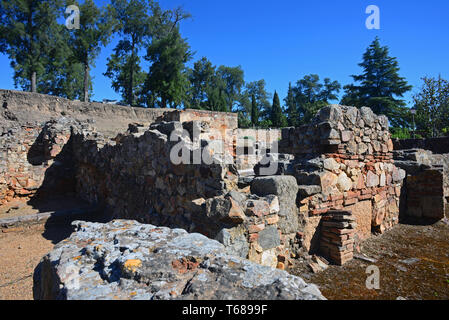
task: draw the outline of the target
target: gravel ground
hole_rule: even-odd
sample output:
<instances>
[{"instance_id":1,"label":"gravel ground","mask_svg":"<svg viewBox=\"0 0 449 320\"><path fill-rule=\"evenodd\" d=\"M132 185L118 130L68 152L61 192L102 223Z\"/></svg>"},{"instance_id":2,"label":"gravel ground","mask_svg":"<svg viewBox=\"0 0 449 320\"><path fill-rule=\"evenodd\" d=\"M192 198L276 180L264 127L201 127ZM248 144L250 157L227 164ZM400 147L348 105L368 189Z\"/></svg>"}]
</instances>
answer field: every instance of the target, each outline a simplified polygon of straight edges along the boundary
<instances>
[{"instance_id":1,"label":"gravel ground","mask_svg":"<svg viewBox=\"0 0 449 320\"><path fill-rule=\"evenodd\" d=\"M430 226L400 224L380 236L374 236L363 243L360 253L377 261L369 262L358 259L354 259L343 266L330 266L325 270L315 274L311 272L305 264L296 265L292 273L302 276L307 281L317 284L325 297L332 300L394 300L399 299L422 300L449 300L449 227L448 222L441 221ZM380 273L380 289L367 289L366 282L368 276L367 267L373 265L378 266Z\"/></svg>"}]
</instances>

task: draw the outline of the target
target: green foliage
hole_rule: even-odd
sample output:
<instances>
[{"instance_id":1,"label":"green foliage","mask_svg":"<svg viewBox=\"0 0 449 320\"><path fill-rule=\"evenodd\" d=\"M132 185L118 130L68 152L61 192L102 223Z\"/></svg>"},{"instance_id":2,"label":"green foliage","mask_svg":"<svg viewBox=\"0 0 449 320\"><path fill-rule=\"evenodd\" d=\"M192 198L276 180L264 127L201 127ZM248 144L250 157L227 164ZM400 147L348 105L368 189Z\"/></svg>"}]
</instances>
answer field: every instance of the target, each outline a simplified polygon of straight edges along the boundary
<instances>
[{"instance_id":1,"label":"green foliage","mask_svg":"<svg viewBox=\"0 0 449 320\"><path fill-rule=\"evenodd\" d=\"M396 139L410 139L412 136L409 130L410 129L404 128L396 127L392 127L390 128L391 136L392 138Z\"/></svg>"},{"instance_id":2,"label":"green foliage","mask_svg":"<svg viewBox=\"0 0 449 320\"><path fill-rule=\"evenodd\" d=\"M320 83L319 75L313 74L310 75L306 75L302 80L297 81L296 86L290 89L290 100L291 100L287 106L287 110L290 110L290 114L293 113L290 117L291 121L293 121L293 116L298 115L299 117L295 124L295 125L299 125L307 123L313 118L319 109L329 104L329 101L338 99L337 94L342 86L336 81L332 81L328 78L325 78L323 83Z\"/></svg>"},{"instance_id":3,"label":"green foliage","mask_svg":"<svg viewBox=\"0 0 449 320\"><path fill-rule=\"evenodd\" d=\"M408 91L412 88L405 79L399 76L399 67L396 58L389 56L389 48L386 46L382 47L377 36L363 55L363 61L358 65L364 69L362 75L352 75L355 82L359 83L359 85L351 84L344 87L345 93L341 103L347 105L351 105L359 107L366 106L370 107L376 114L383 114L388 117L392 126L406 126L408 125L404 117L407 112L404 100L400 99Z\"/></svg>"},{"instance_id":4,"label":"green foliage","mask_svg":"<svg viewBox=\"0 0 449 320\"><path fill-rule=\"evenodd\" d=\"M58 9L62 6L62 2L58 0L38 1L40 0L13 0L3 1L0 2L0 52L7 54L11 62L11 66L14 70L14 84L16 88L20 86L24 90L37 91L37 83L46 72L46 67L55 58L52 54L56 50L58 42L57 39L58 25L56 21L58 14Z\"/></svg>"},{"instance_id":5,"label":"green foliage","mask_svg":"<svg viewBox=\"0 0 449 320\"><path fill-rule=\"evenodd\" d=\"M251 123L253 126L257 126L259 121L259 110L257 106L256 99L254 94L252 94L251 97Z\"/></svg>"},{"instance_id":6,"label":"green foliage","mask_svg":"<svg viewBox=\"0 0 449 320\"><path fill-rule=\"evenodd\" d=\"M121 38L115 48L113 54L108 58L107 71L103 74L112 80L112 87L115 91L120 93L125 102L130 105L136 105L138 98L137 96L143 85L147 74L141 70L139 52L145 43L150 41L152 28L152 18L149 13L150 7L145 0L112 0L108 11L113 20L114 26L114 31L118 33Z\"/></svg>"},{"instance_id":7,"label":"green foliage","mask_svg":"<svg viewBox=\"0 0 449 320\"><path fill-rule=\"evenodd\" d=\"M169 107L177 107L186 103L189 84L187 71L185 65L192 57L188 43L181 37L178 24L181 20L191 17L180 8L172 10L163 11L157 3L151 1L150 6L152 12L151 25L151 30L152 40L147 49L147 53L145 59L151 63L151 65L143 86L143 91L142 98L146 105L150 107L158 106L164 108Z\"/></svg>"},{"instance_id":8,"label":"green foliage","mask_svg":"<svg viewBox=\"0 0 449 320\"><path fill-rule=\"evenodd\" d=\"M218 68L217 73L219 78L222 79L224 97L228 111L234 111L238 106L240 100L241 94L242 89L245 83L244 78L244 73L241 66L233 67L223 66L223 65Z\"/></svg>"},{"instance_id":9,"label":"green foliage","mask_svg":"<svg viewBox=\"0 0 449 320\"><path fill-rule=\"evenodd\" d=\"M275 91L273 99L273 103L270 112L270 119L273 127L281 128L287 126L287 120L284 114L280 105L280 102L279 97L276 91Z\"/></svg>"},{"instance_id":10,"label":"green foliage","mask_svg":"<svg viewBox=\"0 0 449 320\"><path fill-rule=\"evenodd\" d=\"M447 134L449 126L449 82L438 75L438 78L424 77L422 87L419 93L414 96L414 107L416 110L415 120L418 131L423 132L428 137L434 137Z\"/></svg>"},{"instance_id":11,"label":"green foliage","mask_svg":"<svg viewBox=\"0 0 449 320\"><path fill-rule=\"evenodd\" d=\"M300 122L298 108L296 103L294 94L293 89L291 85L291 83L289 83L289 87L288 91L287 96L284 100L286 108L286 112L287 120L289 126L297 127L298 126Z\"/></svg>"},{"instance_id":12,"label":"green foliage","mask_svg":"<svg viewBox=\"0 0 449 320\"><path fill-rule=\"evenodd\" d=\"M81 4L75 1L74 4L78 6L80 10L80 28L71 30L70 33L69 44L73 51L73 55L70 60L75 63L80 63L83 65L84 69L83 93L84 101L89 101L89 78L90 66L93 65L96 58L100 52L102 44L104 47L109 41L110 36L112 32L112 22L105 8L98 8L93 0L86 0Z\"/></svg>"},{"instance_id":13,"label":"green foliage","mask_svg":"<svg viewBox=\"0 0 449 320\"><path fill-rule=\"evenodd\" d=\"M161 38L154 39L152 43L149 47L145 59L152 63L144 85L147 106L152 106L156 105L162 108L179 106L186 100L188 87L189 84L185 67L185 63L191 59L190 47L185 40L181 38L177 26L171 33Z\"/></svg>"},{"instance_id":14,"label":"green foliage","mask_svg":"<svg viewBox=\"0 0 449 320\"><path fill-rule=\"evenodd\" d=\"M258 126L259 122L264 119L268 119L270 117L270 113L271 105L269 101L271 98L271 94L268 93L265 88L266 84L265 80L261 79L261 80L250 82L246 84L244 89L239 99L239 104L238 109L248 120L250 126Z\"/></svg>"},{"instance_id":15,"label":"green foliage","mask_svg":"<svg viewBox=\"0 0 449 320\"><path fill-rule=\"evenodd\" d=\"M188 70L188 78L190 83L190 87L188 91L188 107L198 109L217 111L231 112L236 104L240 96L241 89L244 83L243 76L243 71L240 66L236 67L231 67L221 66L217 68L206 58L205 57L194 63L194 68ZM245 114L241 111L240 120L243 126Z\"/></svg>"}]
</instances>

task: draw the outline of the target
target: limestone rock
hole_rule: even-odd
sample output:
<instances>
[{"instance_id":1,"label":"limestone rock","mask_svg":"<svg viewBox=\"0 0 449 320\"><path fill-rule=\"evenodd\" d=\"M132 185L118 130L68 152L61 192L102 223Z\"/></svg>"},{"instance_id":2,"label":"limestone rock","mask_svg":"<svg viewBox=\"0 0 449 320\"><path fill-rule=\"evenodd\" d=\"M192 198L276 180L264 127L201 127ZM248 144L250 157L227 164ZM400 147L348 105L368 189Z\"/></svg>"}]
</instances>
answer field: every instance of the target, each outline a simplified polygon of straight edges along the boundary
<instances>
[{"instance_id":1,"label":"limestone rock","mask_svg":"<svg viewBox=\"0 0 449 320\"><path fill-rule=\"evenodd\" d=\"M140 224L134 221L116 220L106 224L75 222L77 229L66 241L61 242L47 255L43 259L35 272L33 290L35 299L99 300L118 299L154 299L158 300L179 299L232 299L253 300L276 299L325 299L315 285L305 283L300 277L291 275L284 271L256 264L246 260L225 254L223 245L200 234L190 234L183 230ZM270 260L268 255L264 260Z\"/></svg>"}]
</instances>

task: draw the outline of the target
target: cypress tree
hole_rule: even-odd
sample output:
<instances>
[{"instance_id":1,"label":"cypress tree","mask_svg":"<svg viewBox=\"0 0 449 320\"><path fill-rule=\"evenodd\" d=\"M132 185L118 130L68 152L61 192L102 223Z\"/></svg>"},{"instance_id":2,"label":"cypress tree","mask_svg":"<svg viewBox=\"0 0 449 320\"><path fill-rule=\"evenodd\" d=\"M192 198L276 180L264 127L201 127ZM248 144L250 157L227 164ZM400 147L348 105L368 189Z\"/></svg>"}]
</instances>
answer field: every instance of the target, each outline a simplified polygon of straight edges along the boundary
<instances>
[{"instance_id":1,"label":"cypress tree","mask_svg":"<svg viewBox=\"0 0 449 320\"><path fill-rule=\"evenodd\" d=\"M299 115L297 106L294 95L293 89L291 85L291 83L289 83L289 87L287 96L284 101L287 108L286 113L287 113L287 117L288 125L291 126L295 127L299 125Z\"/></svg>"},{"instance_id":2,"label":"cypress tree","mask_svg":"<svg viewBox=\"0 0 449 320\"><path fill-rule=\"evenodd\" d=\"M253 126L257 126L258 125L259 111L257 106L256 99L254 94L252 94L251 99L251 123Z\"/></svg>"},{"instance_id":3,"label":"cypress tree","mask_svg":"<svg viewBox=\"0 0 449 320\"><path fill-rule=\"evenodd\" d=\"M281 109L279 97L276 91L275 91L273 99L273 102L270 115L270 119L273 127L282 127L286 126L286 118Z\"/></svg>"}]
</instances>

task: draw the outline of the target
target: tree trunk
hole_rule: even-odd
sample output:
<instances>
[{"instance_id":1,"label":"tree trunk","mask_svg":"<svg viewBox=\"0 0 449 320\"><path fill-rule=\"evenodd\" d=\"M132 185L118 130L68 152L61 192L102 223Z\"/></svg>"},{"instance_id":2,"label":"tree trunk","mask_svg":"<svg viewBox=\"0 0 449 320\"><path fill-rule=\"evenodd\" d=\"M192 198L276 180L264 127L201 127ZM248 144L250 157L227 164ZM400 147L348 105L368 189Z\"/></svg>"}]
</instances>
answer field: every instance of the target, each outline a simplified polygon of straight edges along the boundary
<instances>
[{"instance_id":1,"label":"tree trunk","mask_svg":"<svg viewBox=\"0 0 449 320\"><path fill-rule=\"evenodd\" d=\"M89 102L89 70L90 70L88 62L87 61L84 65L85 68L84 73L84 102Z\"/></svg>"},{"instance_id":2,"label":"tree trunk","mask_svg":"<svg viewBox=\"0 0 449 320\"><path fill-rule=\"evenodd\" d=\"M37 78L36 72L32 72L31 79L31 92L36 93L37 91L36 80L37 82L36 78Z\"/></svg>"}]
</instances>

